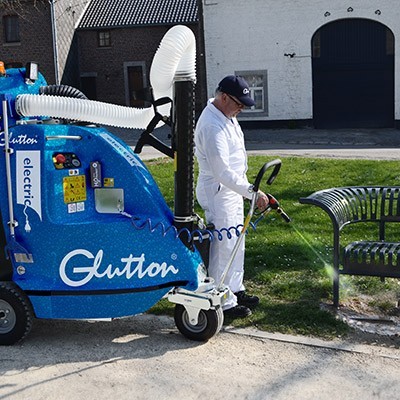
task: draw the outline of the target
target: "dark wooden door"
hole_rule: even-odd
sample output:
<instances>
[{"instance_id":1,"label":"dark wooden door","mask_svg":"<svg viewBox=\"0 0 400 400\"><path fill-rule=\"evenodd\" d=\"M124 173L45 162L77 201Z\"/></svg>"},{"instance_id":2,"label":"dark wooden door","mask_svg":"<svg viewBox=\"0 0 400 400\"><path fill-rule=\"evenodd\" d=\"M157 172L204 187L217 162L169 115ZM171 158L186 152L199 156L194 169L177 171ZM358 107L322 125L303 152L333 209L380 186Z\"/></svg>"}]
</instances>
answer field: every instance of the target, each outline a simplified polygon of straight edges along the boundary
<instances>
[{"instance_id":1,"label":"dark wooden door","mask_svg":"<svg viewBox=\"0 0 400 400\"><path fill-rule=\"evenodd\" d=\"M363 128L394 127L394 38L392 32L382 24L374 21L363 19L344 19L325 25L316 32L312 40L313 98L313 111L314 127L319 128Z\"/></svg>"},{"instance_id":2,"label":"dark wooden door","mask_svg":"<svg viewBox=\"0 0 400 400\"><path fill-rule=\"evenodd\" d=\"M141 97L141 93L144 88L143 80L144 81L143 75L144 73L142 65L136 65L134 66L129 66L127 72L128 70L128 77L129 99L129 105L133 107L144 107L145 105L143 100Z\"/></svg>"}]
</instances>

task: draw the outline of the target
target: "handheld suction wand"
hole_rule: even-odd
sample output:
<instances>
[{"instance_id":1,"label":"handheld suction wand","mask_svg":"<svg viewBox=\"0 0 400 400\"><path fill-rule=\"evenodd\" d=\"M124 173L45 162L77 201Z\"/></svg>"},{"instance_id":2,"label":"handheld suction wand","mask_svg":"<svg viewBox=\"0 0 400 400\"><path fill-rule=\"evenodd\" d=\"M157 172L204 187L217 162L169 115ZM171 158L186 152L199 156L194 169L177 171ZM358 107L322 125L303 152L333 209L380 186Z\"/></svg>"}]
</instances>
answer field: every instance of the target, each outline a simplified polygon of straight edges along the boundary
<instances>
[{"instance_id":1,"label":"handheld suction wand","mask_svg":"<svg viewBox=\"0 0 400 400\"><path fill-rule=\"evenodd\" d=\"M233 249L227 265L224 270L217 287L221 289L224 285L225 278L236 256L238 250L243 240L255 210L257 195L261 181L265 173L268 169L273 168L273 171L267 180L267 184L271 185L280 171L281 165L281 159L277 159L263 165L258 174L254 182L251 202L249 210L239 237L238 238ZM271 209L275 209L288 223L290 219L279 206L279 204L273 196L267 195L270 203L263 213L268 213Z\"/></svg>"}]
</instances>

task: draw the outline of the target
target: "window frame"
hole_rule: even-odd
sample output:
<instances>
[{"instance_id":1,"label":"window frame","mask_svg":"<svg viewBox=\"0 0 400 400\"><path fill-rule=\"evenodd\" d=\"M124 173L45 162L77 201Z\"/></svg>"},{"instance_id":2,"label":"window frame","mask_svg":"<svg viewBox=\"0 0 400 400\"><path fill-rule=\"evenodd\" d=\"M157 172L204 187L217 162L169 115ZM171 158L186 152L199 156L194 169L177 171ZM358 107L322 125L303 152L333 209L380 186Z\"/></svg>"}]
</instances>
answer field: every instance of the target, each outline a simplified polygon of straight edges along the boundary
<instances>
[{"instance_id":1,"label":"window frame","mask_svg":"<svg viewBox=\"0 0 400 400\"><path fill-rule=\"evenodd\" d=\"M7 44L15 44L20 43L20 31L19 16L15 14L11 14L7 15L3 15L2 19L3 25L3 33L4 43Z\"/></svg>"},{"instance_id":2,"label":"window frame","mask_svg":"<svg viewBox=\"0 0 400 400\"><path fill-rule=\"evenodd\" d=\"M101 48L107 48L111 47L111 30L99 30L98 32L97 30L97 35L98 47Z\"/></svg>"},{"instance_id":3,"label":"window frame","mask_svg":"<svg viewBox=\"0 0 400 400\"><path fill-rule=\"evenodd\" d=\"M261 90L262 94L261 96L262 100L262 108L255 108L255 106L248 108L242 109L242 114L248 116L252 116L256 117L269 115L268 92L268 70L243 70L239 71L235 71L235 75L241 76L248 82L251 96L255 100L254 92ZM256 76L261 76L262 85L256 86L252 85L252 81L251 76L258 77Z\"/></svg>"}]
</instances>

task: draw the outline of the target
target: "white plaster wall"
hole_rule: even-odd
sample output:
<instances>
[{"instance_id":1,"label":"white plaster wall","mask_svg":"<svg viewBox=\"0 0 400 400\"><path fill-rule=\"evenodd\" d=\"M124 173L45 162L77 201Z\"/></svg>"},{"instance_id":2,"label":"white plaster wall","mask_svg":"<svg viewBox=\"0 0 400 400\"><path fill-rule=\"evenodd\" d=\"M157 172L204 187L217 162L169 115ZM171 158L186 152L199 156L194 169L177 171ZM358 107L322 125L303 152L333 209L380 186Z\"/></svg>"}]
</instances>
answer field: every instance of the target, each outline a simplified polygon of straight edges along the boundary
<instances>
[{"instance_id":1,"label":"white plaster wall","mask_svg":"<svg viewBox=\"0 0 400 400\"><path fill-rule=\"evenodd\" d=\"M312 119L312 87L311 40L314 33L325 24L339 19L350 18L365 18L381 22L393 31L395 38L395 118L400 120L400 91L397 84L400 71L399 59L400 53L400 0L395 0L224 0L203 0L208 96L212 96L221 78L238 70L268 70L268 90L269 116L258 118L263 120ZM285 57L284 53L297 53L294 58ZM258 119L242 115L242 119ZM353 12L347 12L349 7L353 8ZM381 14L377 15L375 10L380 10ZM327 11L330 16L324 16Z\"/></svg>"}]
</instances>

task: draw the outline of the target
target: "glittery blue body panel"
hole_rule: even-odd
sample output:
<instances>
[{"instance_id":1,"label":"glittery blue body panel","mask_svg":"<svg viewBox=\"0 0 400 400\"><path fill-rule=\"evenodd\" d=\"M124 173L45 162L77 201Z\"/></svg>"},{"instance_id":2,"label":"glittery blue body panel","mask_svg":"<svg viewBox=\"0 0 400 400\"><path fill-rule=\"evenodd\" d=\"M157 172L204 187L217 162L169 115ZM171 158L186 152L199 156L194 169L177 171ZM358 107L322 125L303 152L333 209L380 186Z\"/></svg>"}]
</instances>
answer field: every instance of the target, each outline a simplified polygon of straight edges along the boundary
<instances>
[{"instance_id":1,"label":"glittery blue body panel","mask_svg":"<svg viewBox=\"0 0 400 400\"><path fill-rule=\"evenodd\" d=\"M9 220L6 173L4 151L0 156L0 184L2 188L0 202L5 230L13 266L13 281L24 290L31 300L36 316L40 318L108 318L132 315L146 311L173 287L179 286L194 290L198 287L198 267L202 262L199 253L187 249L171 228L165 233L161 226L168 229L173 223L173 216L150 173L142 162L127 145L103 128L72 125L40 124L15 125L16 116L11 99L9 103L12 115L9 128L10 146L14 152L10 155L11 166L14 218L19 224L15 229L15 237L11 236L7 224ZM95 189L90 183L90 162L98 162L101 166L101 191L122 189L125 214L97 212L95 202ZM6 78L0 78L0 94L13 98L18 94L28 92L16 70ZM55 157L59 154L74 154L79 160L79 167L56 169ZM28 89L32 93L46 83L41 79ZM152 227L159 226L151 232L146 221L151 221ZM66 139L61 136L80 137L80 140ZM134 217L135 226L127 213ZM4 136L0 141L4 147Z\"/></svg>"}]
</instances>

